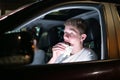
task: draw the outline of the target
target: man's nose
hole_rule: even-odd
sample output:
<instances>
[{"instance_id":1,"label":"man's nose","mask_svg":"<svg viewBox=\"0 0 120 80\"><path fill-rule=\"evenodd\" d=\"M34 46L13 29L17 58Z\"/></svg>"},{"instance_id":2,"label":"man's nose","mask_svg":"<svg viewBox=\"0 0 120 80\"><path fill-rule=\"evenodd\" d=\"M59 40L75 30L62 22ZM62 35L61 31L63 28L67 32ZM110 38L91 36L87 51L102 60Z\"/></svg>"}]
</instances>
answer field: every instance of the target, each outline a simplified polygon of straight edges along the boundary
<instances>
[{"instance_id":1,"label":"man's nose","mask_svg":"<svg viewBox=\"0 0 120 80\"><path fill-rule=\"evenodd\" d=\"M69 34L67 33L65 33L64 36L68 38L69 38Z\"/></svg>"},{"instance_id":2,"label":"man's nose","mask_svg":"<svg viewBox=\"0 0 120 80\"><path fill-rule=\"evenodd\" d=\"M69 40L69 35L68 34L64 34L64 40L67 41Z\"/></svg>"}]
</instances>

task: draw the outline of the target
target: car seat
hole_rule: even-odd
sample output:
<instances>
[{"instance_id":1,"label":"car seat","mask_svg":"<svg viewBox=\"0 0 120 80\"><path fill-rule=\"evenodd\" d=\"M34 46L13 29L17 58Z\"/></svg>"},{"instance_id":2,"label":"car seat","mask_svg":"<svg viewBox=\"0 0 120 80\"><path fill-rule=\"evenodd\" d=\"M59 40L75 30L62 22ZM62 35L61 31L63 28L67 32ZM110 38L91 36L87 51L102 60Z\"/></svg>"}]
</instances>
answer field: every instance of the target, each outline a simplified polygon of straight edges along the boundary
<instances>
[{"instance_id":1,"label":"car seat","mask_svg":"<svg viewBox=\"0 0 120 80\"><path fill-rule=\"evenodd\" d=\"M47 58L46 56L46 62L51 58L52 54L52 49L51 48L56 44L61 41L63 41L63 31L62 31L64 27L65 26L56 26L47 31L43 32L39 40L38 46L40 50L41 49L44 50L46 53Z\"/></svg>"},{"instance_id":2,"label":"car seat","mask_svg":"<svg viewBox=\"0 0 120 80\"><path fill-rule=\"evenodd\" d=\"M93 18L89 18L91 19L88 19L85 21L87 26L87 33L86 31L87 36L86 40L84 42L84 46L90 48L94 51L96 51L94 52L98 55L98 59L101 59L101 34L99 22L98 23L97 19Z\"/></svg>"}]
</instances>

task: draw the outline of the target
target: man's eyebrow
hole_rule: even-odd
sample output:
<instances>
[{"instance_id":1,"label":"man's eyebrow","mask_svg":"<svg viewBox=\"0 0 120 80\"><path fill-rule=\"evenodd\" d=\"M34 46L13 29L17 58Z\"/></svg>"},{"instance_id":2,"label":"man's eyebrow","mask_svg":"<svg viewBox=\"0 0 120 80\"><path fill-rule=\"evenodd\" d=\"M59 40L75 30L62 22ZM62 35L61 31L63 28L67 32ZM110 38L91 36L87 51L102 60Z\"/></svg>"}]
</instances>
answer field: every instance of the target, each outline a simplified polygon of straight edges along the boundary
<instances>
[{"instance_id":1,"label":"man's eyebrow","mask_svg":"<svg viewBox=\"0 0 120 80\"><path fill-rule=\"evenodd\" d=\"M77 33L79 32L73 28L71 28L69 29L73 31Z\"/></svg>"}]
</instances>

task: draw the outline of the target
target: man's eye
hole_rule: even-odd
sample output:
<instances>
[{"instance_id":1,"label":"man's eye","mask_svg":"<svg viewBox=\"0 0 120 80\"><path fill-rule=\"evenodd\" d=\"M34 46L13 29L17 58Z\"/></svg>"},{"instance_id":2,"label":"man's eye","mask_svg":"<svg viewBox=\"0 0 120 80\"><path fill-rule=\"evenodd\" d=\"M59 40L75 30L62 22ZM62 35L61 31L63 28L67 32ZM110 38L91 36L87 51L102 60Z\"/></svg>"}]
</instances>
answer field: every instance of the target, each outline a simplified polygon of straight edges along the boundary
<instances>
[{"instance_id":1,"label":"man's eye","mask_svg":"<svg viewBox=\"0 0 120 80\"><path fill-rule=\"evenodd\" d=\"M75 35L72 33L69 34L71 37Z\"/></svg>"}]
</instances>

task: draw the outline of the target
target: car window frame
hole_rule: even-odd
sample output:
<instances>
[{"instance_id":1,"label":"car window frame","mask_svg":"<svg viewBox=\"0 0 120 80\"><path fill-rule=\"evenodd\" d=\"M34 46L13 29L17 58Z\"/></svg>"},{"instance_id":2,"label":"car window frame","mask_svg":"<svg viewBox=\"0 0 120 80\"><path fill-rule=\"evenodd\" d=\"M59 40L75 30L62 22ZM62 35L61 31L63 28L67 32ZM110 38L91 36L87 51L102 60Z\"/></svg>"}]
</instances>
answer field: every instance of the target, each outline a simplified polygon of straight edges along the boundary
<instances>
[{"instance_id":1,"label":"car window frame","mask_svg":"<svg viewBox=\"0 0 120 80\"><path fill-rule=\"evenodd\" d=\"M96 5L94 6L89 5L85 4L80 5L79 3L77 7L75 4L70 5L72 4L68 4L68 6L66 3L66 6L63 5L57 7L52 7L52 10L51 8L49 9L50 8L44 10L47 11L47 12L46 11L43 15L42 13L41 16L37 17L33 20L35 20L39 19L41 17L41 18L50 13L54 11L61 10L62 9L76 8L89 9L93 9L97 11L99 15L99 20L100 18L99 22L100 20L101 30L101 35L102 35L101 38L101 46L102 44L101 48L101 52L102 56L101 55L101 60L104 59L106 59L106 56L104 56L108 53L104 54L105 52L104 48L106 47L103 47L105 42L104 41L106 40L102 40L105 38L103 36L102 38L103 34L102 31L103 33L102 25L103 27L102 22L101 15L102 17L101 13L100 6L95 7L97 6ZM21 26L24 26L30 23L29 21L27 24ZM63 8L62 6L63 6L65 7ZM32 19L31 23L33 21ZM46 10L50 10L48 11ZM72 6L72 7L71 8L71 6ZM73 6L74 6L74 7L73 8ZM61 8L60 9L60 7L61 7Z\"/></svg>"},{"instance_id":2,"label":"car window frame","mask_svg":"<svg viewBox=\"0 0 120 80\"><path fill-rule=\"evenodd\" d=\"M101 18L102 15L101 15L101 10L100 10L101 7L100 7L100 4L98 4L97 5L95 4L96 5L88 4L88 3L84 3L84 4L80 3L78 4L78 3L74 3L74 4L64 4L64 5L60 5L56 7L56 6L53 6L52 8L48 8L44 10L43 12L38 15L37 15L37 17L32 18L30 20L22 24L22 25L17 26L18 28L15 29L15 30L20 30L20 28L23 28L25 25L29 24L35 20L42 18L44 15L49 14L50 12L53 12L53 11L57 10L58 7L59 9L65 9L65 8L62 8L62 6L66 7L66 10L69 6L75 6L74 8L82 8L82 9L88 9L89 8L89 9L93 9L96 10L98 13L99 14L99 18L100 20L99 20L100 22L99 22L101 27L101 55L102 55L101 60L106 58L104 57L105 54L104 54L105 53L105 50L104 50L105 47L104 47L104 44L105 43L103 39L104 39L103 32L102 32L103 31L102 19ZM50 12L47 12L48 10L50 10ZM76 6L76 4L78 5ZM61 8L59 8L60 6ZM79 7L82 6L82 7ZM72 7L69 7L72 8ZM14 32L14 29L13 32ZM53 10L51 11L51 10ZM40 15L42 15L40 16ZM82 4L82 5L81 5ZM39 16L39 17L38 17Z\"/></svg>"}]
</instances>

